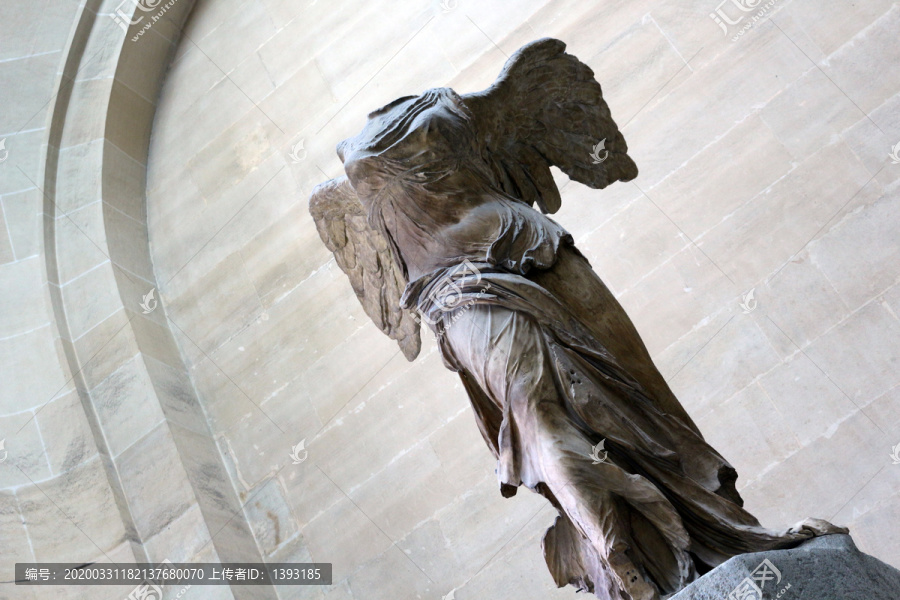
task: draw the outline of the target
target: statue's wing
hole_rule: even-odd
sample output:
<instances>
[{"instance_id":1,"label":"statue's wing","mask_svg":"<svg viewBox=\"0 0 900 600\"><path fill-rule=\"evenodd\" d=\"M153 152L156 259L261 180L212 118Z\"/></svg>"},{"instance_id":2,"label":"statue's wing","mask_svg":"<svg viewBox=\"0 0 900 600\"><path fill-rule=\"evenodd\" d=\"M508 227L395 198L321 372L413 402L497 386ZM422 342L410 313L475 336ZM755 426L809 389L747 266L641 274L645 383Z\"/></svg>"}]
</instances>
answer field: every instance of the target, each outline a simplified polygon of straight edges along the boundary
<instances>
[{"instance_id":1,"label":"statue's wing","mask_svg":"<svg viewBox=\"0 0 900 600\"><path fill-rule=\"evenodd\" d=\"M627 154L627 145L611 115L592 70L573 56L565 53L566 45L558 39L545 38L522 47L507 62L495 83L483 92L461 96L471 112L487 158L496 178L505 192L530 204L537 204L543 212L555 213L560 206L560 195L548 167L556 165L571 178L594 188L603 188L616 181L628 181L637 177L637 166Z\"/></svg>"},{"instance_id":2,"label":"statue's wing","mask_svg":"<svg viewBox=\"0 0 900 600\"><path fill-rule=\"evenodd\" d=\"M355 293L367 314L382 331L397 342L408 360L413 361L421 349L420 326L413 313L400 307L400 298L407 283L405 275L384 235L368 223L366 211L345 175L318 185L313 191L310 200L310 211L322 240L335 257L337 264L348 277Z\"/></svg>"}]
</instances>

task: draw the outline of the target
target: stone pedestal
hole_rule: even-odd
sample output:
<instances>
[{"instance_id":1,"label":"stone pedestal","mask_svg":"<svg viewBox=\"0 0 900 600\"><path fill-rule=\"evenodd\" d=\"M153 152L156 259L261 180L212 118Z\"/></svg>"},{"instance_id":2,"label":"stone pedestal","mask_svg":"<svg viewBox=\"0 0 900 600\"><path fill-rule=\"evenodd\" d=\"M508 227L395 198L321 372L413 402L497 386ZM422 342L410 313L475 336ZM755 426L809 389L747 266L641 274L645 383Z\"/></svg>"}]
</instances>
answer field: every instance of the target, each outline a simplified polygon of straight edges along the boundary
<instances>
[{"instance_id":1,"label":"stone pedestal","mask_svg":"<svg viewBox=\"0 0 900 600\"><path fill-rule=\"evenodd\" d=\"M900 571L858 550L849 535L828 535L812 539L793 549L747 554L735 557L711 571L678 593L670 596L670 600L900 600Z\"/></svg>"}]
</instances>

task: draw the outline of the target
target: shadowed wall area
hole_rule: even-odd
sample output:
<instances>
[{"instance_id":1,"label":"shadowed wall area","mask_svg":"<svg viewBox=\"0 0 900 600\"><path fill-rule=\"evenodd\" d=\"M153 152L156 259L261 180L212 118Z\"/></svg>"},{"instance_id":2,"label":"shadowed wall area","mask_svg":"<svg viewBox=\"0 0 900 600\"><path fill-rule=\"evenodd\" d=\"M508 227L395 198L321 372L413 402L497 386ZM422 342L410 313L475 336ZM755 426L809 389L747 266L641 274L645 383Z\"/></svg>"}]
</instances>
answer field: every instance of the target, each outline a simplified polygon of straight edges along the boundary
<instances>
[{"instance_id":1,"label":"shadowed wall area","mask_svg":"<svg viewBox=\"0 0 900 600\"><path fill-rule=\"evenodd\" d=\"M538 543L556 512L533 493L501 498L494 468L457 377L445 370L429 332L414 364L371 323L315 229L306 205L313 185L343 173L334 145L359 131L369 111L401 96L445 85L465 94L488 87L510 54L526 42L551 35L592 68L641 173L636 180L595 192L555 172L564 202L554 219L566 229L632 318L663 375L710 443L736 467L747 509L775 529L814 514L848 527L860 549L900 568L900 465L890 456L900 437L900 156L900 71L896 65L900 8L895 2L778 0L760 16L713 2L422 1L329 3L281 0L177 0L160 15L120 1L7 2L0 10L0 136L9 155L0 155L0 359L0 581L9 582L15 561L314 561L334 563L333 587L193 587L181 598L516 598L574 598L573 589L555 589ZM18 588L0 582L0 598L123 598L129 588Z\"/></svg>"}]
</instances>

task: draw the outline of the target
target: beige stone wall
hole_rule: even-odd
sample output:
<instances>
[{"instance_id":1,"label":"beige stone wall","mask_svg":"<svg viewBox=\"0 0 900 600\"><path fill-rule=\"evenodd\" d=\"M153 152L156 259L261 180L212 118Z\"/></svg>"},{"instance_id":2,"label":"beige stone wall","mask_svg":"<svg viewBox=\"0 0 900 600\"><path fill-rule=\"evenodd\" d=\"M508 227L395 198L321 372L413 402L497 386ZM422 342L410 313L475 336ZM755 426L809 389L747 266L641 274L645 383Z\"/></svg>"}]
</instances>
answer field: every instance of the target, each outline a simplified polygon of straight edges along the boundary
<instances>
[{"instance_id":1,"label":"beige stone wall","mask_svg":"<svg viewBox=\"0 0 900 600\"><path fill-rule=\"evenodd\" d=\"M713 445L737 467L747 507L772 528L815 515L849 526L860 548L900 567L900 467L888 456L900 440L900 203L900 168L888 155L900 139L899 6L894 2L782 0L735 42L710 18L717 1L481 1L317 2L274 0L184 0L136 41L111 20L119 1L5 2L0 9L0 132L9 152L0 172L0 435L7 453L0 466L0 580L9 581L13 562L29 560L313 560L335 564L332 588L192 588L184 598L443 598L573 598L573 589L556 590L543 564L539 540L555 512L527 489L505 501L457 378L443 367L427 331L422 356L412 365L368 320L318 236L305 207L313 185L342 171L333 146L359 129L367 112L399 96L446 84L463 93L487 87L515 48L541 36L557 37L593 68L642 173L636 181L596 192L559 176L564 208L555 215L630 313L664 375ZM69 590L71 597L117 597L118 590ZM0 598L31 598L24 590L0 582ZM139 304L153 288L160 306L146 315Z\"/></svg>"}]
</instances>

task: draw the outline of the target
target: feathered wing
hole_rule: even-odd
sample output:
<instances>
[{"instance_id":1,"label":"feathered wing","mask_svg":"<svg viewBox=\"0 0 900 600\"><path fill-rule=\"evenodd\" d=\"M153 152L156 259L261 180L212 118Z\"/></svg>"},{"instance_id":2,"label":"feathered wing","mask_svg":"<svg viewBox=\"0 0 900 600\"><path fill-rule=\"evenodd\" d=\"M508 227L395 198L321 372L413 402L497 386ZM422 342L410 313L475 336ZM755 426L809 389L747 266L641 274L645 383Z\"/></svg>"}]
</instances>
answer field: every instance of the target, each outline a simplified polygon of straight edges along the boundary
<instances>
[{"instance_id":1,"label":"feathered wing","mask_svg":"<svg viewBox=\"0 0 900 600\"><path fill-rule=\"evenodd\" d=\"M386 335L397 341L407 359L411 361L415 359L421 348L420 326L413 313L400 307L400 299L407 282L402 269L394 257L387 240L381 232L369 225L365 209L345 175L318 185L313 191L310 200L310 211L322 240L335 257L337 264L348 277L355 293L367 314Z\"/></svg>"},{"instance_id":2,"label":"feathered wing","mask_svg":"<svg viewBox=\"0 0 900 600\"><path fill-rule=\"evenodd\" d=\"M495 83L485 91L461 96L473 116L476 128L483 141L485 156L504 192L531 204L536 204L545 213L555 213L560 207L560 196L549 167L554 164L573 179L594 188L603 188L616 181L629 181L637 176L637 167L627 153L627 145L611 115L592 70L573 56L565 53L566 45L558 39L545 38L522 47L508 60Z\"/></svg>"}]
</instances>

